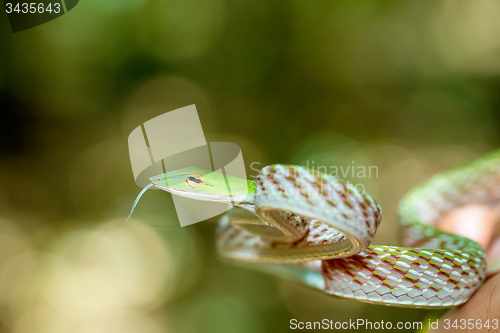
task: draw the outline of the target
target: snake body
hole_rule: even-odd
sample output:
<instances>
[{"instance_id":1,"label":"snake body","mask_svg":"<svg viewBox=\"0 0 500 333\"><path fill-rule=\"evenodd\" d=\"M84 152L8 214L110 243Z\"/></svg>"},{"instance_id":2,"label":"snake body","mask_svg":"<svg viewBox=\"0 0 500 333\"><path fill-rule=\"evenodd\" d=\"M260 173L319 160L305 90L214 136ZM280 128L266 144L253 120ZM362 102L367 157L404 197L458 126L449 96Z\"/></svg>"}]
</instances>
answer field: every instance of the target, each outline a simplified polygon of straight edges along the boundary
<instances>
[{"instance_id":1,"label":"snake body","mask_svg":"<svg viewBox=\"0 0 500 333\"><path fill-rule=\"evenodd\" d=\"M500 153L497 152L468 164L437 175L409 192L400 202L399 209L403 247L370 245L382 218L381 208L370 196L330 175L318 173L301 166L285 165L271 165L262 169L256 181L242 179L221 173L190 167L151 177L152 184L156 187L192 199L227 203L236 206L221 218L217 231L217 247L220 257L260 270L286 277L336 296L376 304L404 307L427 308L444 308L460 305L467 301L484 280L486 273L485 253L481 246L469 239L441 231L433 226L440 216L465 203L490 203L500 200Z\"/></svg>"}]
</instances>

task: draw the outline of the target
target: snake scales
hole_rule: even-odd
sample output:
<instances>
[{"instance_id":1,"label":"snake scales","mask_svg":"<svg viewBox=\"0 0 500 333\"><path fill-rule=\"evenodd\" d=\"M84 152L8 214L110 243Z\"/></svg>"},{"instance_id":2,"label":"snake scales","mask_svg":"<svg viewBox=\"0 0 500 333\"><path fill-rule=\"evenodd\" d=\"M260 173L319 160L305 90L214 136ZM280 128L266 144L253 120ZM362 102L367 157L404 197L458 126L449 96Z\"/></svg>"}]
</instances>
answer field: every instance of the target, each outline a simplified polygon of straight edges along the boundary
<instances>
[{"instance_id":1,"label":"snake scales","mask_svg":"<svg viewBox=\"0 0 500 333\"><path fill-rule=\"evenodd\" d=\"M198 200L221 202L237 206L222 217L217 232L217 249L221 257L256 269L286 277L336 296L381 305L422 308L447 308L465 303L485 279L486 271L485 253L481 246L469 239L441 231L433 226L440 216L455 208L468 203L491 203L500 201L500 152L496 152L465 165L437 175L410 191L400 202L399 213L403 247L370 244L382 218L381 208L370 196L332 176L318 173L301 166L283 165L271 165L262 169L256 181L246 180L216 172L190 167L151 177L152 186L182 196Z\"/></svg>"}]
</instances>

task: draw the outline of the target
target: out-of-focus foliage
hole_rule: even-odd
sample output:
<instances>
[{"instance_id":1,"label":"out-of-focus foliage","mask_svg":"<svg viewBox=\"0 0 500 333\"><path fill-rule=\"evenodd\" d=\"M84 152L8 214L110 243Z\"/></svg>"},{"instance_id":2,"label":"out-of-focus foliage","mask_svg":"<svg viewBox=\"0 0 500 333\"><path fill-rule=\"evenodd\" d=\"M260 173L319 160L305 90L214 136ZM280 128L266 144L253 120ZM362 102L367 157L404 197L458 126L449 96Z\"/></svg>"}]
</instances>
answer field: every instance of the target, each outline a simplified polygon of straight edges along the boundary
<instances>
[{"instance_id":1,"label":"out-of-focus foliage","mask_svg":"<svg viewBox=\"0 0 500 333\"><path fill-rule=\"evenodd\" d=\"M0 264L0 331L18 333L288 332L290 318L311 322L325 318L337 321L362 318L374 321L416 321L427 315L423 310L396 309L338 300L297 285L219 261L214 253L214 223L206 222L180 229L170 196L155 190L145 195L129 225L123 222L138 190L133 181L127 149L128 133L145 120L179 107L196 104L208 141L231 141L241 145L249 176L257 175L255 170L272 163L293 163L325 168L374 167L365 177L347 172L342 178L363 186L384 207L384 218L374 243L398 244L396 207L399 199L410 188L435 173L486 153L499 143L500 103L500 3L496 1L353 1L105 0L86 0L58 20L12 35L5 14L0 14Z\"/></svg>"}]
</instances>

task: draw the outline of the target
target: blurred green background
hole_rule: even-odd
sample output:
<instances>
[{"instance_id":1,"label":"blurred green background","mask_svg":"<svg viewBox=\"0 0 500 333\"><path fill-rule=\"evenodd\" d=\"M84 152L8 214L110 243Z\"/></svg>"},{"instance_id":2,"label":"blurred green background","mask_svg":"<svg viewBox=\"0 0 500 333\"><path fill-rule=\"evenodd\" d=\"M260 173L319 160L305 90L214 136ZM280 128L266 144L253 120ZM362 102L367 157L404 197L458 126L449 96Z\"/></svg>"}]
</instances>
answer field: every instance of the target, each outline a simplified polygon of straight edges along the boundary
<instances>
[{"instance_id":1,"label":"blurred green background","mask_svg":"<svg viewBox=\"0 0 500 333\"><path fill-rule=\"evenodd\" d=\"M275 163L305 164L314 161L315 166L377 166L378 174L369 178L345 177L362 185L384 208L384 219L373 244L399 245L396 206L405 191L434 174L492 150L499 143L500 107L500 1L375 1L105 0L86 0L58 20L12 35L5 12L0 14L0 249L0 332L22 333L288 332L290 318L300 321L366 319L373 321L417 321L436 312L391 308L335 299L295 284L219 261L214 250L214 232L216 219L180 229L169 193L148 192L139 204L131 224L123 222L139 189L134 183L126 141L131 130L152 117L183 106L196 104L208 141L236 142L242 149L249 177L257 175L250 165L264 166Z\"/></svg>"}]
</instances>

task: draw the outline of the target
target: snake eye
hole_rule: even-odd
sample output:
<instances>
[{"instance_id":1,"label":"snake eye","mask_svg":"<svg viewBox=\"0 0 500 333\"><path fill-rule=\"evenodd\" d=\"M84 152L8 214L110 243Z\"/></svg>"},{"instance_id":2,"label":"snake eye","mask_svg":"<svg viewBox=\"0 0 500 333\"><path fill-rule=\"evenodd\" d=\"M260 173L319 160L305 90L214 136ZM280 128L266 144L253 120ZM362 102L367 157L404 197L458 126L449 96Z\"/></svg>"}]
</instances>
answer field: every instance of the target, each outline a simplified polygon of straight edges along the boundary
<instances>
[{"instance_id":1,"label":"snake eye","mask_svg":"<svg viewBox=\"0 0 500 333\"><path fill-rule=\"evenodd\" d=\"M194 173L189 175L188 175L186 180L188 184L191 188L198 188L205 184L205 180L203 176L199 174Z\"/></svg>"}]
</instances>

